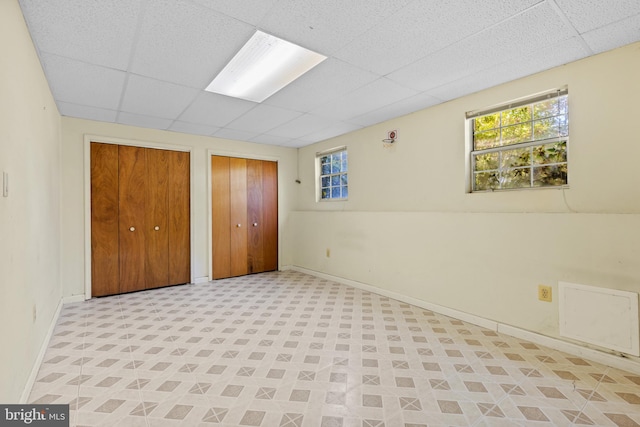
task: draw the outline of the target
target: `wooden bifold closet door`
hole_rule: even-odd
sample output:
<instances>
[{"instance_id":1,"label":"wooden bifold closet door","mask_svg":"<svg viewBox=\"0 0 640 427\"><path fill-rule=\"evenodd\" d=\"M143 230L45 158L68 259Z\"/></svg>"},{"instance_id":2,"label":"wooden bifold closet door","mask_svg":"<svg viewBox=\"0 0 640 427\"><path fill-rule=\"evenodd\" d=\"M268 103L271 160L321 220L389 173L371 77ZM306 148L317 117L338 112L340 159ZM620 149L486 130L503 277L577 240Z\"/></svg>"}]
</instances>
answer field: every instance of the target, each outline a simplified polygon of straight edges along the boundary
<instances>
[{"instance_id":1,"label":"wooden bifold closet door","mask_svg":"<svg viewBox=\"0 0 640 427\"><path fill-rule=\"evenodd\" d=\"M189 153L101 143L91 143L91 206L92 296L109 295L190 282Z\"/></svg>"},{"instance_id":2,"label":"wooden bifold closet door","mask_svg":"<svg viewBox=\"0 0 640 427\"><path fill-rule=\"evenodd\" d=\"M212 156L211 161L212 189L212 228L213 278L217 279L276 270L278 265L277 257L278 249L277 196L277 162L218 156Z\"/></svg>"}]
</instances>

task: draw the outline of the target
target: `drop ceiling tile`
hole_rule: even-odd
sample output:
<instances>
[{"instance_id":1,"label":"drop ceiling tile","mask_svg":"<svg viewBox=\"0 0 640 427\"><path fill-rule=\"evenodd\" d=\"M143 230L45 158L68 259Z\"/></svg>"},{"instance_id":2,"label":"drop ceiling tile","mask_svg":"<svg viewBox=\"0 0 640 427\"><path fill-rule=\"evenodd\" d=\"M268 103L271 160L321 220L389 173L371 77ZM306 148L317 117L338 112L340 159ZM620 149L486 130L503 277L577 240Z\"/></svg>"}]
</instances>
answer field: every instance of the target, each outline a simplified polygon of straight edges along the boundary
<instances>
[{"instance_id":1,"label":"drop ceiling tile","mask_svg":"<svg viewBox=\"0 0 640 427\"><path fill-rule=\"evenodd\" d=\"M384 23L368 30L354 41L336 53L336 57L364 69L383 75L387 74L467 37L508 17L517 14L536 3L540 0L521 0L517 1L499 0L462 0L448 3L416 1L390 16L385 17Z\"/></svg>"},{"instance_id":2,"label":"drop ceiling tile","mask_svg":"<svg viewBox=\"0 0 640 427\"><path fill-rule=\"evenodd\" d=\"M505 58L516 57L524 52L537 51L573 37L576 33L565 22L547 3L543 2L523 13L440 51L430 55L419 61L390 74L389 78L421 91L425 91L472 74L477 73L505 62Z\"/></svg>"},{"instance_id":3,"label":"drop ceiling tile","mask_svg":"<svg viewBox=\"0 0 640 427\"><path fill-rule=\"evenodd\" d=\"M640 1L636 0L611 0L607 1L597 0L555 0L557 4L580 33L584 33L621 20L630 16L640 14Z\"/></svg>"},{"instance_id":4,"label":"drop ceiling tile","mask_svg":"<svg viewBox=\"0 0 640 427\"><path fill-rule=\"evenodd\" d=\"M304 114L269 131L268 135L292 139L298 138L309 134L315 132L319 131L328 127L335 123L333 120L309 114Z\"/></svg>"},{"instance_id":5,"label":"drop ceiling tile","mask_svg":"<svg viewBox=\"0 0 640 427\"><path fill-rule=\"evenodd\" d=\"M235 120L229 123L227 127L231 129L242 130L259 134L266 132L303 114L296 111L288 110L264 104L260 104Z\"/></svg>"},{"instance_id":6,"label":"drop ceiling tile","mask_svg":"<svg viewBox=\"0 0 640 427\"><path fill-rule=\"evenodd\" d=\"M281 146L286 147L296 148L300 148L309 145L309 142L307 142L300 140L290 140L285 143L281 144Z\"/></svg>"},{"instance_id":7,"label":"drop ceiling tile","mask_svg":"<svg viewBox=\"0 0 640 427\"><path fill-rule=\"evenodd\" d=\"M348 133L362 128L363 127L352 123L340 122L335 125L317 132L310 134L298 139L300 141L304 141L308 143L313 143L325 140L334 137Z\"/></svg>"},{"instance_id":8,"label":"drop ceiling tile","mask_svg":"<svg viewBox=\"0 0 640 427\"><path fill-rule=\"evenodd\" d=\"M251 143L252 142L263 144L274 145L283 145L292 140L289 138L263 134L250 139Z\"/></svg>"},{"instance_id":9,"label":"drop ceiling tile","mask_svg":"<svg viewBox=\"0 0 640 427\"><path fill-rule=\"evenodd\" d=\"M140 11L140 0L130 0L90 1L82 0L49 1L35 0L19 0L33 39L41 52L46 52L116 69L126 70L133 45L136 25Z\"/></svg>"},{"instance_id":10,"label":"drop ceiling tile","mask_svg":"<svg viewBox=\"0 0 640 427\"><path fill-rule=\"evenodd\" d=\"M260 21L278 0L249 0L239 1L217 0L192 0L194 2L217 11L221 13L252 25L257 26Z\"/></svg>"},{"instance_id":11,"label":"drop ceiling tile","mask_svg":"<svg viewBox=\"0 0 640 427\"><path fill-rule=\"evenodd\" d=\"M136 126L140 127L164 130L168 129L172 122L172 120L158 117L153 117L137 114L124 112L120 112L117 119L117 123L128 125Z\"/></svg>"},{"instance_id":12,"label":"drop ceiling tile","mask_svg":"<svg viewBox=\"0 0 640 427\"><path fill-rule=\"evenodd\" d=\"M430 94L445 101L450 100L491 87L567 63L584 57L583 45L577 36L546 49L524 54L517 58L508 66L501 64L478 73L467 76L459 80L454 81L429 91ZM514 95L514 98L530 95L525 93ZM486 106L476 106L481 109Z\"/></svg>"},{"instance_id":13,"label":"drop ceiling tile","mask_svg":"<svg viewBox=\"0 0 640 427\"><path fill-rule=\"evenodd\" d=\"M381 108L354 118L349 121L362 126L369 126L375 124L408 114L433 106L443 101L427 93L422 93L392 104L387 105Z\"/></svg>"},{"instance_id":14,"label":"drop ceiling tile","mask_svg":"<svg viewBox=\"0 0 640 427\"><path fill-rule=\"evenodd\" d=\"M599 53L621 46L635 42L640 40L640 15L634 16L583 34L583 38L595 54Z\"/></svg>"},{"instance_id":15,"label":"drop ceiling tile","mask_svg":"<svg viewBox=\"0 0 640 427\"><path fill-rule=\"evenodd\" d=\"M354 0L346 2L341 0L280 0L269 14L261 21L260 26L267 32L295 43L325 55L330 55L370 28L383 24L385 17L408 4L412 0Z\"/></svg>"},{"instance_id":16,"label":"drop ceiling tile","mask_svg":"<svg viewBox=\"0 0 640 427\"><path fill-rule=\"evenodd\" d=\"M218 13L208 8L182 0L155 0L149 3L141 28L135 57L131 69L134 73L182 85L204 89L217 74L255 32L254 27Z\"/></svg>"},{"instance_id":17,"label":"drop ceiling tile","mask_svg":"<svg viewBox=\"0 0 640 427\"><path fill-rule=\"evenodd\" d=\"M180 121L176 121L167 129L172 131L190 134L209 136L217 132L220 128L212 126L203 125L190 123Z\"/></svg>"},{"instance_id":18,"label":"drop ceiling tile","mask_svg":"<svg viewBox=\"0 0 640 427\"><path fill-rule=\"evenodd\" d=\"M46 76L56 101L65 102L94 107L117 110L126 76L125 72L101 67L54 55L43 53L41 59Z\"/></svg>"},{"instance_id":19,"label":"drop ceiling tile","mask_svg":"<svg viewBox=\"0 0 640 427\"><path fill-rule=\"evenodd\" d=\"M194 99L198 93L197 89L190 88L135 75L130 75L122 102L121 110L127 112L168 119L176 119Z\"/></svg>"},{"instance_id":20,"label":"drop ceiling tile","mask_svg":"<svg viewBox=\"0 0 640 427\"><path fill-rule=\"evenodd\" d=\"M117 111L87 106L64 102L58 102L57 106L61 115L64 116L106 122L116 122Z\"/></svg>"},{"instance_id":21,"label":"drop ceiling tile","mask_svg":"<svg viewBox=\"0 0 640 427\"><path fill-rule=\"evenodd\" d=\"M259 135L255 132L249 132L240 130L236 130L227 128L222 128L214 134L215 137L243 141L248 141Z\"/></svg>"},{"instance_id":22,"label":"drop ceiling tile","mask_svg":"<svg viewBox=\"0 0 640 427\"><path fill-rule=\"evenodd\" d=\"M308 111L323 104L340 97L379 78L379 76L336 59L329 58L283 89L267 99L264 103L300 111Z\"/></svg>"},{"instance_id":23,"label":"drop ceiling tile","mask_svg":"<svg viewBox=\"0 0 640 427\"><path fill-rule=\"evenodd\" d=\"M348 120L360 115L365 112L369 112L410 97L416 94L416 91L402 86L386 78L381 78L338 99L324 105L311 111L311 113L320 116L340 120Z\"/></svg>"},{"instance_id":24,"label":"drop ceiling tile","mask_svg":"<svg viewBox=\"0 0 640 427\"><path fill-rule=\"evenodd\" d=\"M258 105L255 103L208 92L202 91L196 99L184 112L179 118L181 121L218 127L223 127L227 124Z\"/></svg>"}]
</instances>

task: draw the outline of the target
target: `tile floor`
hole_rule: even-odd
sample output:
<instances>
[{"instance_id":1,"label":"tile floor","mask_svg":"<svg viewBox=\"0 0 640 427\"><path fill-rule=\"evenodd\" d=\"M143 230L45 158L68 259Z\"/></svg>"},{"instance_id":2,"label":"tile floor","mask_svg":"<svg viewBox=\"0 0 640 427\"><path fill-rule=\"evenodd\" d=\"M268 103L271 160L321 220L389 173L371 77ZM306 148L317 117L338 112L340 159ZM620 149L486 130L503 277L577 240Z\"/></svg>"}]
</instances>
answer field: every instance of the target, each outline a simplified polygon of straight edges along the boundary
<instances>
[{"instance_id":1,"label":"tile floor","mask_svg":"<svg viewBox=\"0 0 640 427\"><path fill-rule=\"evenodd\" d=\"M70 403L71 426L219 426L308 427L527 426L553 425L640 426L640 377L501 334L378 295L292 271L241 277L202 284L174 287L90 300L64 306L30 397L32 403Z\"/></svg>"}]
</instances>

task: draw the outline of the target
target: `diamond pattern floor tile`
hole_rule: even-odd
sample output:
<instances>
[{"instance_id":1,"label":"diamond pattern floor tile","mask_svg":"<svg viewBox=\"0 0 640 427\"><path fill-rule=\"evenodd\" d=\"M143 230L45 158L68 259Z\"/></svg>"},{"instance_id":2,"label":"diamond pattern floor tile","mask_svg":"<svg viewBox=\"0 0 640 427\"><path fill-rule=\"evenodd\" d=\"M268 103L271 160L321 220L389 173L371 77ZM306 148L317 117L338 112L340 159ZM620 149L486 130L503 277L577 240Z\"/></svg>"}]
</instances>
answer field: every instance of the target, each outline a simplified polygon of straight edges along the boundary
<instances>
[{"instance_id":1,"label":"diamond pattern floor tile","mask_svg":"<svg viewBox=\"0 0 640 427\"><path fill-rule=\"evenodd\" d=\"M579 426L584 425L640 427L640 376L543 347L381 296L293 271L239 277L195 285L179 286L89 300L64 306L30 396L31 403L70 403L71 426L126 425L155 426L176 425L291 427L420 427L436 425L469 426Z\"/></svg>"}]
</instances>

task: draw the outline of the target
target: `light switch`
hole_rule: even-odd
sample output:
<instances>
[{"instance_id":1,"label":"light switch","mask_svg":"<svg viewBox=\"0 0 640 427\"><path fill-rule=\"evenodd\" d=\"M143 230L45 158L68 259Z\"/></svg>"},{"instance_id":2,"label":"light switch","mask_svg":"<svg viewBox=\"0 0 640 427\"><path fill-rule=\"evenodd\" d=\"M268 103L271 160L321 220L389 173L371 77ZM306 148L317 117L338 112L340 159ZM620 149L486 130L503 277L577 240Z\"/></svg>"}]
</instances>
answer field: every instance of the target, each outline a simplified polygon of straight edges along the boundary
<instances>
[{"instance_id":1,"label":"light switch","mask_svg":"<svg viewBox=\"0 0 640 427\"><path fill-rule=\"evenodd\" d=\"M3 171L3 197L8 197L9 188L8 181L8 172Z\"/></svg>"}]
</instances>

